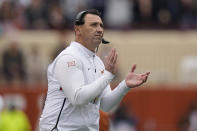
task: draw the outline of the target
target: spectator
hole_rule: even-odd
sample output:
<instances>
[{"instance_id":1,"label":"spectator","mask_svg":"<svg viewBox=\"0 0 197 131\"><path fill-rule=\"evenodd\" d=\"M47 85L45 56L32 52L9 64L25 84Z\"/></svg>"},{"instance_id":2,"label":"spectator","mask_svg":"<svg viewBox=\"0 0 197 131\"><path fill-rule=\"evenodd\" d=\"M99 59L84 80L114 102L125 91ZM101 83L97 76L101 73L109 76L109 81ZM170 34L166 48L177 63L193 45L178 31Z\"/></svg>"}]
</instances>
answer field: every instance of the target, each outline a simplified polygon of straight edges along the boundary
<instances>
[{"instance_id":1,"label":"spectator","mask_svg":"<svg viewBox=\"0 0 197 131\"><path fill-rule=\"evenodd\" d=\"M49 6L49 24L50 28L55 29L61 30L65 28L66 20L65 22L64 16L59 3L56 3Z\"/></svg>"},{"instance_id":2,"label":"spectator","mask_svg":"<svg viewBox=\"0 0 197 131\"><path fill-rule=\"evenodd\" d=\"M5 79L8 82L14 82L12 81L20 79L18 80L23 81L27 78L25 78L26 75L24 63L24 57L22 51L19 50L18 43L14 42L13 42L9 45L8 49L3 52L2 65L3 63L3 71Z\"/></svg>"},{"instance_id":3,"label":"spectator","mask_svg":"<svg viewBox=\"0 0 197 131\"><path fill-rule=\"evenodd\" d=\"M37 46L33 46L31 49L30 54L28 57L27 62L27 72L28 82L31 83L40 83L44 82L44 75L45 73L44 74L45 69L44 71L45 65L43 64L45 64L42 59L41 56L41 55Z\"/></svg>"},{"instance_id":4,"label":"spectator","mask_svg":"<svg viewBox=\"0 0 197 131\"><path fill-rule=\"evenodd\" d=\"M178 122L178 125L177 130L180 131L188 131L189 127L189 121L187 117L183 116Z\"/></svg>"},{"instance_id":5,"label":"spectator","mask_svg":"<svg viewBox=\"0 0 197 131\"><path fill-rule=\"evenodd\" d=\"M141 23L150 22L152 19L152 0L133 0L134 6L133 8L134 12L134 22L137 23Z\"/></svg>"},{"instance_id":6,"label":"spectator","mask_svg":"<svg viewBox=\"0 0 197 131\"><path fill-rule=\"evenodd\" d=\"M26 115L22 111L15 109L17 108L13 105L12 104L8 110L4 110L1 112L0 125L0 131L30 131L31 129L31 127L28 119Z\"/></svg>"},{"instance_id":7,"label":"spectator","mask_svg":"<svg viewBox=\"0 0 197 131\"><path fill-rule=\"evenodd\" d=\"M137 131L137 120L135 116L133 116L129 115L128 111L126 107L127 106L119 106L119 108L115 111L112 127L112 131Z\"/></svg>"},{"instance_id":8,"label":"spectator","mask_svg":"<svg viewBox=\"0 0 197 131\"><path fill-rule=\"evenodd\" d=\"M183 11L182 15L181 24L181 28L186 29L191 28L189 29L196 28L197 28L197 23L196 25L197 21L197 2L194 0L181 0L182 8L182 13Z\"/></svg>"},{"instance_id":9,"label":"spectator","mask_svg":"<svg viewBox=\"0 0 197 131\"><path fill-rule=\"evenodd\" d=\"M101 18L104 19L105 10L106 4L106 0L98 0L94 1L96 0L91 0L92 5L91 9L92 8L99 10L101 13Z\"/></svg>"},{"instance_id":10,"label":"spectator","mask_svg":"<svg viewBox=\"0 0 197 131\"><path fill-rule=\"evenodd\" d=\"M195 101L193 102L192 102L190 106L189 121L189 131L196 131L197 129L197 102Z\"/></svg>"},{"instance_id":11,"label":"spectator","mask_svg":"<svg viewBox=\"0 0 197 131\"><path fill-rule=\"evenodd\" d=\"M64 16L66 20L66 24L67 28L71 28L73 27L73 23L74 17L72 16L74 16L79 12L82 10L85 10L92 7L88 6L92 4L88 4L90 3L90 0L60 0L60 4L64 14Z\"/></svg>"},{"instance_id":12,"label":"spectator","mask_svg":"<svg viewBox=\"0 0 197 131\"><path fill-rule=\"evenodd\" d=\"M197 101L192 101L187 112L186 111L186 115L185 113L183 117L182 116L178 123L178 131L196 131L197 129Z\"/></svg>"},{"instance_id":13,"label":"spectator","mask_svg":"<svg viewBox=\"0 0 197 131\"><path fill-rule=\"evenodd\" d=\"M48 16L46 8L43 3L42 0L32 0L32 1L31 5L28 6L25 11L25 14L27 22L27 28L30 29L47 29L48 27L47 20Z\"/></svg>"},{"instance_id":14,"label":"spectator","mask_svg":"<svg viewBox=\"0 0 197 131\"><path fill-rule=\"evenodd\" d=\"M25 6L24 6L21 4L16 2L15 7L14 11L15 9L13 20L12 21L14 26L18 29L22 29L26 28L27 24L26 26L25 12L25 8L26 10Z\"/></svg>"},{"instance_id":15,"label":"spectator","mask_svg":"<svg viewBox=\"0 0 197 131\"><path fill-rule=\"evenodd\" d=\"M5 1L5 3L4 1L0 7L0 22L4 23L5 22L11 22L14 16L14 11L12 10L14 6L13 5L11 2L7 1Z\"/></svg>"},{"instance_id":16,"label":"spectator","mask_svg":"<svg viewBox=\"0 0 197 131\"><path fill-rule=\"evenodd\" d=\"M173 23L173 24L177 24L177 20L179 19L180 15L180 1L178 0L172 0L174 1L168 0L153 0L153 18L158 24L169 25Z\"/></svg>"},{"instance_id":17,"label":"spectator","mask_svg":"<svg viewBox=\"0 0 197 131\"><path fill-rule=\"evenodd\" d=\"M108 0L106 4L107 4L106 7L106 13L104 19L105 17L104 21L105 20L107 26L111 28L122 29L126 29L131 26L130 25L132 21L131 21L133 17L133 12L131 12L133 7L132 6L132 1L128 0Z\"/></svg>"}]
</instances>

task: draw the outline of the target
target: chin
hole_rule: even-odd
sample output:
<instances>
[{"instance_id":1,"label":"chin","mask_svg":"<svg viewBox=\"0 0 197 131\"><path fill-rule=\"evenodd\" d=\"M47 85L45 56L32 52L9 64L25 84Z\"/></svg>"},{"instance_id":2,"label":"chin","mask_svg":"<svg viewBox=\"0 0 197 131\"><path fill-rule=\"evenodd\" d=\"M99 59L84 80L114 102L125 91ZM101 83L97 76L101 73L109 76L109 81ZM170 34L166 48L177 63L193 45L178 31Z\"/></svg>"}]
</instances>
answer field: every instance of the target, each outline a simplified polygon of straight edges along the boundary
<instances>
[{"instance_id":1,"label":"chin","mask_svg":"<svg viewBox=\"0 0 197 131\"><path fill-rule=\"evenodd\" d=\"M101 44L101 41L100 41L95 44L99 45Z\"/></svg>"},{"instance_id":2,"label":"chin","mask_svg":"<svg viewBox=\"0 0 197 131\"><path fill-rule=\"evenodd\" d=\"M98 45L101 43L101 40L94 40L94 43Z\"/></svg>"}]
</instances>

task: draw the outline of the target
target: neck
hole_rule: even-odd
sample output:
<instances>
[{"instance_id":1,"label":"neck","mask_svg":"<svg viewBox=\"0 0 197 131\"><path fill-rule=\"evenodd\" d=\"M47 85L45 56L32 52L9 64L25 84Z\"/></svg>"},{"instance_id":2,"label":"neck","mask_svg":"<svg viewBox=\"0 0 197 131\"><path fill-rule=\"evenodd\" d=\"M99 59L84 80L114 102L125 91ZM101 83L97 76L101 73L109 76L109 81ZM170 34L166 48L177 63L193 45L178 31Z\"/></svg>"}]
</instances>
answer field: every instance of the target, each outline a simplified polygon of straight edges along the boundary
<instances>
[{"instance_id":1,"label":"neck","mask_svg":"<svg viewBox=\"0 0 197 131\"><path fill-rule=\"evenodd\" d=\"M88 41L85 42L84 40L78 39L76 37L75 41L81 44L85 47L91 51L95 53L95 48L91 46L91 42L90 45Z\"/></svg>"}]
</instances>

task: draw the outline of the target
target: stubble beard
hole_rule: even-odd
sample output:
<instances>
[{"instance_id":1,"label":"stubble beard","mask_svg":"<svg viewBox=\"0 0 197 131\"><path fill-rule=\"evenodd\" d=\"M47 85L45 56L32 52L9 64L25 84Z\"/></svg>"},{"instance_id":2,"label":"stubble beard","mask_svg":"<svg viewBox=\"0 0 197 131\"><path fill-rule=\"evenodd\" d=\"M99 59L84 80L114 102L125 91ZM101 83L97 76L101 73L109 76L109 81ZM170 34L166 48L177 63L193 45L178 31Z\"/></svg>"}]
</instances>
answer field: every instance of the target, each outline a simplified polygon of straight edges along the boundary
<instances>
[{"instance_id":1,"label":"stubble beard","mask_svg":"<svg viewBox=\"0 0 197 131\"><path fill-rule=\"evenodd\" d=\"M101 39L95 39L97 40L93 40L93 44L97 47L99 46L102 40L103 39L99 40Z\"/></svg>"}]
</instances>

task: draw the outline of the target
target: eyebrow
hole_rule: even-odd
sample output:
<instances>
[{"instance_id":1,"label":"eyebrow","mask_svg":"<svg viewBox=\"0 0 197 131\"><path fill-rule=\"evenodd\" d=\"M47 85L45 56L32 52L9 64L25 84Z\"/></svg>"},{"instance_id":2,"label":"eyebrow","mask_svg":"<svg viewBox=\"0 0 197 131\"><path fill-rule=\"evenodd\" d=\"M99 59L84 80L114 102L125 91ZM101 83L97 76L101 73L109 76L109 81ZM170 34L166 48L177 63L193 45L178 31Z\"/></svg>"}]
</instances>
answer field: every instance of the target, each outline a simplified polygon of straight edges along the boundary
<instances>
[{"instance_id":1,"label":"eyebrow","mask_svg":"<svg viewBox=\"0 0 197 131\"><path fill-rule=\"evenodd\" d=\"M90 25L93 25L98 24L102 27L104 27L104 24L99 22L90 22Z\"/></svg>"}]
</instances>

